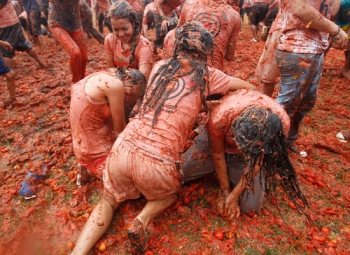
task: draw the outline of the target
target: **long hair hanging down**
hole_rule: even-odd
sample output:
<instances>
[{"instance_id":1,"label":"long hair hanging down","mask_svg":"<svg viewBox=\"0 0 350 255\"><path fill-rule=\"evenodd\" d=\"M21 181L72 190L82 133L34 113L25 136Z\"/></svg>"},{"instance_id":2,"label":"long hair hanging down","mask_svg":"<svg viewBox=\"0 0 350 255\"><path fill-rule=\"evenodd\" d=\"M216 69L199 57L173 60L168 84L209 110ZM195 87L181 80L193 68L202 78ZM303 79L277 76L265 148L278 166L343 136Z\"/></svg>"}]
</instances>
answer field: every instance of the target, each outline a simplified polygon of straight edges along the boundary
<instances>
[{"instance_id":1,"label":"long hair hanging down","mask_svg":"<svg viewBox=\"0 0 350 255\"><path fill-rule=\"evenodd\" d=\"M153 76L146 91L146 97L141 110L141 116L151 109L155 109L155 113L152 122L151 129L156 122L157 117L161 111L164 104L170 94L174 88L179 78L186 75L190 76L195 85L190 91L183 96L183 97L189 94L200 86L201 98L204 106L205 104L205 93L208 83L209 77L209 73L206 62L209 54L211 54L213 50L213 38L206 28L201 23L195 22L189 22L176 29L174 48L175 46L173 57L161 66ZM181 62L184 58L189 61L190 70L185 71L181 70L183 66Z\"/></svg>"},{"instance_id":2,"label":"long hair hanging down","mask_svg":"<svg viewBox=\"0 0 350 255\"><path fill-rule=\"evenodd\" d=\"M135 52L139 37L140 33L140 29L141 25L137 17L137 16L136 12L132 9L131 5L126 1L117 1L116 3L111 6L108 14L110 19L114 18L117 19L126 19L132 24L133 30L132 45L130 49L131 55L128 66L129 67L132 63L134 59Z\"/></svg>"},{"instance_id":3,"label":"long hair hanging down","mask_svg":"<svg viewBox=\"0 0 350 255\"><path fill-rule=\"evenodd\" d=\"M147 82L146 78L142 72L136 69L120 67L118 67L116 72L116 76L122 81L125 87L131 87L133 91L132 94L136 96L138 98L142 99L144 95L147 83Z\"/></svg>"},{"instance_id":4,"label":"long hair hanging down","mask_svg":"<svg viewBox=\"0 0 350 255\"><path fill-rule=\"evenodd\" d=\"M274 192L279 182L280 182L287 196L296 206L299 210L303 212L304 205L308 205L307 201L300 189L295 170L289 158L286 143L286 138L282 130L282 124L279 117L268 109L257 106L252 106L243 111L235 121L232 126L236 139L237 144L244 154L248 161L249 166L249 170L245 173L244 178L245 184L249 187L253 187L254 177L254 169L257 164L261 163L260 170L266 181L265 193L269 196ZM262 164L260 161L263 156Z\"/></svg>"}]
</instances>

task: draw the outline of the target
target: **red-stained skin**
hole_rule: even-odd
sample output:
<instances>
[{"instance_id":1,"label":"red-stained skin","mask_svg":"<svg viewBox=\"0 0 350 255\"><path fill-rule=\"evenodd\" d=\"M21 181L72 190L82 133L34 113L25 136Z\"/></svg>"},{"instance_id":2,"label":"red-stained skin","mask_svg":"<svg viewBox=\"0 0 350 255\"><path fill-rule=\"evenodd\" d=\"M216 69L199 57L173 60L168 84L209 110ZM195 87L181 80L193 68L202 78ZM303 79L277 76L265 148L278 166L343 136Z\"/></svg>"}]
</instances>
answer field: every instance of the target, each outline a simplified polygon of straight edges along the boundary
<instances>
[{"instance_id":1,"label":"red-stained skin","mask_svg":"<svg viewBox=\"0 0 350 255\"><path fill-rule=\"evenodd\" d=\"M178 200L168 209L149 224L147 230L150 234L147 254L242 254L249 249L262 254L272 249L282 253L292 247L296 247L292 254L347 254L350 249L350 191L348 183L350 176L350 143L339 143L335 136L338 131L349 129L348 82L339 75L344 63L343 51L331 50L325 58L319 96L315 108L305 118L297 145L309 154L305 159L291 154L291 159L296 169L301 188L310 204L310 217L314 222L307 223L306 217L288 206L289 202L278 187L272 204L266 197L262 210L251 217L244 215L233 221L220 217L216 209L219 185L214 175L181 189ZM25 54L19 52L16 56L16 91L19 104L13 108L0 111L0 254L70 254L70 245L75 243L80 232L101 194L103 187L100 181L94 180L85 187L77 189L75 183L77 167L72 150L72 143L68 118L71 77L67 63L67 53L52 39L48 38L49 51L40 53L42 58L53 65L53 71L38 69L36 63ZM239 78L259 83L254 77L254 71L265 42L249 43L251 36L248 26L243 25L235 60L225 63L225 72ZM144 206L145 200L141 198L123 204L107 232L100 241L106 243L108 254L127 254L124 243L127 239L126 231L134 218ZM49 168L47 177L38 183L37 198L26 202L17 192L28 171L39 174L42 162ZM88 40L89 62L86 69L87 75L106 68L103 48L94 40ZM224 233L223 241L213 236L218 229ZM0 86L0 94L6 97L6 86ZM191 201L188 205L183 204L184 197L190 197ZM275 206L277 202L281 209L282 219ZM99 254L96 246L90 254ZM278 90L276 86L274 98Z\"/></svg>"}]
</instances>

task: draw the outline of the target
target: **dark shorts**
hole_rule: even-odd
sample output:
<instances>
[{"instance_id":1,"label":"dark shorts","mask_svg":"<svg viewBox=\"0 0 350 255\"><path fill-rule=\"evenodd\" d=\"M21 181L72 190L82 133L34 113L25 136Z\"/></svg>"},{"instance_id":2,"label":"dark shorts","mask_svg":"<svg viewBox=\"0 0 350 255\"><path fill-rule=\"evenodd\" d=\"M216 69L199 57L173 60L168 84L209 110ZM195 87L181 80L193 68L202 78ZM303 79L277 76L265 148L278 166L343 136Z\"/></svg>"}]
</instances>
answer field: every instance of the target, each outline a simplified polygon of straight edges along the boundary
<instances>
[{"instance_id":1,"label":"dark shorts","mask_svg":"<svg viewBox=\"0 0 350 255\"><path fill-rule=\"evenodd\" d=\"M42 34L41 29L41 21L40 12L39 10L37 11L31 11L28 16L28 22L30 26L30 30L33 36L37 36Z\"/></svg>"},{"instance_id":2,"label":"dark shorts","mask_svg":"<svg viewBox=\"0 0 350 255\"><path fill-rule=\"evenodd\" d=\"M252 25L258 25L259 23L259 22L263 21L269 9L269 5L265 3L255 3L251 8L250 17L250 21Z\"/></svg>"},{"instance_id":3,"label":"dark shorts","mask_svg":"<svg viewBox=\"0 0 350 255\"><path fill-rule=\"evenodd\" d=\"M3 75L11 71L11 69L5 62L1 56L0 59L0 75Z\"/></svg>"},{"instance_id":4,"label":"dark shorts","mask_svg":"<svg viewBox=\"0 0 350 255\"><path fill-rule=\"evenodd\" d=\"M6 41L10 43L13 48L13 50L12 51L8 50L3 47L0 46L0 50L1 56L9 58L13 58L15 55L15 50L20 51L30 51L33 47L31 43L25 38L22 28L19 22L11 26L3 28L0 28L0 40Z\"/></svg>"}]
</instances>

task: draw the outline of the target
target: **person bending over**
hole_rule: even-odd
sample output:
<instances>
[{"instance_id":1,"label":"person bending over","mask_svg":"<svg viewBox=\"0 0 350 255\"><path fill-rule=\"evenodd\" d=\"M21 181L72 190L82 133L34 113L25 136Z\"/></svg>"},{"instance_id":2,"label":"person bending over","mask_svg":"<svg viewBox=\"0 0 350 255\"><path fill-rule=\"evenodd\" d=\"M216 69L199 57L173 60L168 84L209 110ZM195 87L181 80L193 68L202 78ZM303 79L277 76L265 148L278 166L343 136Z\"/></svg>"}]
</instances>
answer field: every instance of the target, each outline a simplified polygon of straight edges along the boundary
<instances>
[{"instance_id":1,"label":"person bending over","mask_svg":"<svg viewBox=\"0 0 350 255\"><path fill-rule=\"evenodd\" d=\"M88 174L96 177L102 180L102 171L104 167L106 159L116 139L125 127L128 122L128 117L136 101L143 96L146 85L146 80L143 74L139 71L135 69L129 69L119 68L115 73L99 72L92 74L75 84L71 88L70 123L72 132L73 144L73 150L78 162L81 166L77 182L78 186L83 185L88 181Z\"/></svg>"},{"instance_id":2,"label":"person bending over","mask_svg":"<svg viewBox=\"0 0 350 255\"><path fill-rule=\"evenodd\" d=\"M246 214L259 211L262 207L265 190L268 195L276 188L279 179L289 199L301 209L307 202L299 188L294 168L289 159L284 134L288 132L290 122L287 114L279 104L269 97L258 92L246 90L239 90L223 98L218 106L213 109L203 133L195 137L195 143L182 155L183 165L184 183L204 176L216 172L220 185L220 192L218 200L218 209L221 214L235 218L239 216L241 212Z\"/></svg>"},{"instance_id":3,"label":"person bending over","mask_svg":"<svg viewBox=\"0 0 350 255\"><path fill-rule=\"evenodd\" d=\"M205 101L206 96L213 94L224 94L229 90L246 87L255 88L251 84L231 77L216 69L209 69L206 63L207 57L213 49L213 38L201 23L186 23L176 30L175 52L172 58L158 62L152 71L144 98L138 115L130 122L119 136L110 153L104 171L103 179L105 191L102 198L92 212L86 224L79 237L72 254L87 254L94 245L107 229L112 220L114 211L126 200L139 198L142 193L148 201L144 208L131 224L127 232L130 243L130 252L138 254L145 252L147 245L145 231L149 221L165 210L176 200L181 184L181 155L184 149L184 144Z\"/></svg>"}]
</instances>

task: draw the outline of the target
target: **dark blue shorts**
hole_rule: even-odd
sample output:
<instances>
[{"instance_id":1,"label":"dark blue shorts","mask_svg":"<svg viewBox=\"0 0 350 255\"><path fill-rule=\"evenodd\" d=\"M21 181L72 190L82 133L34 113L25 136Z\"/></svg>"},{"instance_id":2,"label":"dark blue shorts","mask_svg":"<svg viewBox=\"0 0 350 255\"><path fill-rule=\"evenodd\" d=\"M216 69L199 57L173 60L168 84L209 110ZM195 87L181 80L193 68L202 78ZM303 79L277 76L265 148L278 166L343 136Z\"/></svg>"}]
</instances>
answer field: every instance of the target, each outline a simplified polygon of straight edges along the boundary
<instances>
[{"instance_id":1,"label":"dark blue shorts","mask_svg":"<svg viewBox=\"0 0 350 255\"><path fill-rule=\"evenodd\" d=\"M11 71L11 70L10 66L7 65L1 56L0 57L0 75L6 74L7 73Z\"/></svg>"}]
</instances>

